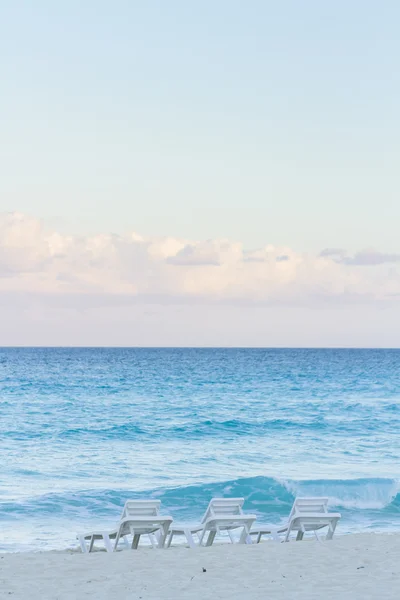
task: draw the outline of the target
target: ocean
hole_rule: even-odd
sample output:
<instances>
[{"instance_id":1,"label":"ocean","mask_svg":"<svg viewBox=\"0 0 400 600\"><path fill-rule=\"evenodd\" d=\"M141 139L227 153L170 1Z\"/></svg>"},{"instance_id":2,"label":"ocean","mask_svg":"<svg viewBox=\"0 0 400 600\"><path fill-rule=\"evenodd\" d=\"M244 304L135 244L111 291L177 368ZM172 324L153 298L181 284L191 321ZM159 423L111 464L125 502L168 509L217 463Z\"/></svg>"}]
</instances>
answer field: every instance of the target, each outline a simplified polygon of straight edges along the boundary
<instances>
[{"instance_id":1,"label":"ocean","mask_svg":"<svg viewBox=\"0 0 400 600\"><path fill-rule=\"evenodd\" d=\"M76 547L75 532L114 526L126 498L160 498L165 513L179 520L200 518L212 496L244 496L246 510L256 513L260 522L278 522L288 514L295 495L329 495L332 507L343 514L337 532L400 530L400 350L280 349L124 349L1 348L0 357L0 551L52 550Z\"/></svg>"}]
</instances>

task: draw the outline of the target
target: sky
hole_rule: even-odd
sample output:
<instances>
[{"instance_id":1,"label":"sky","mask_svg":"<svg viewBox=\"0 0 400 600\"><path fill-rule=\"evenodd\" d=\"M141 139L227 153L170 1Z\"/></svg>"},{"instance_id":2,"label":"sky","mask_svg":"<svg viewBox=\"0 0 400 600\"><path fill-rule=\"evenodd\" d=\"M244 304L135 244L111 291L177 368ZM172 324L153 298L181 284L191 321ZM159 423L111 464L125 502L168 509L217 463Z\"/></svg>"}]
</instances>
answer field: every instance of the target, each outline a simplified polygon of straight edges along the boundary
<instances>
[{"instance_id":1,"label":"sky","mask_svg":"<svg viewBox=\"0 0 400 600\"><path fill-rule=\"evenodd\" d=\"M398 35L400 4L392 0L322 2L315 0L270 2L258 0L148 1L4 0L0 10L0 345L131 345L400 346L400 177L399 172L400 39Z\"/></svg>"}]
</instances>

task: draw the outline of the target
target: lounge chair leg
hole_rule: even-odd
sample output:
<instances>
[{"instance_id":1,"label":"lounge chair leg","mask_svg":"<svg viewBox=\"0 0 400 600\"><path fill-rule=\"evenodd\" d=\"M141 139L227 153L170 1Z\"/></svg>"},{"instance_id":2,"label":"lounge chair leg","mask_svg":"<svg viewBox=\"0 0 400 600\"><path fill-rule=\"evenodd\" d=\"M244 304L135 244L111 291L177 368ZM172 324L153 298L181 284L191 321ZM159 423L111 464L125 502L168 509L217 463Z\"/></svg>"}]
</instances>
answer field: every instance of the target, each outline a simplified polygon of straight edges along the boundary
<instances>
[{"instance_id":1,"label":"lounge chair leg","mask_svg":"<svg viewBox=\"0 0 400 600\"><path fill-rule=\"evenodd\" d=\"M185 530L185 535L190 548L194 549L195 547L196 549L196 544L193 538L192 534L190 530ZM200 544L201 546L201 542L200 540Z\"/></svg>"},{"instance_id":2,"label":"lounge chair leg","mask_svg":"<svg viewBox=\"0 0 400 600\"><path fill-rule=\"evenodd\" d=\"M103 536L104 542L107 552L113 552L113 548L111 542L111 541L108 535L104 533ZM115 549L118 542L118 537L117 535L116 545L115 543Z\"/></svg>"},{"instance_id":3,"label":"lounge chair leg","mask_svg":"<svg viewBox=\"0 0 400 600\"><path fill-rule=\"evenodd\" d=\"M89 546L88 552L91 553L94 545L94 536L91 536Z\"/></svg>"},{"instance_id":4,"label":"lounge chair leg","mask_svg":"<svg viewBox=\"0 0 400 600\"><path fill-rule=\"evenodd\" d=\"M290 540L290 535L291 531L290 524L287 530L286 534L284 538L284 542L289 542Z\"/></svg>"},{"instance_id":5,"label":"lounge chair leg","mask_svg":"<svg viewBox=\"0 0 400 600\"><path fill-rule=\"evenodd\" d=\"M133 537L131 548L133 549L137 549L139 544L140 538L140 534L134 534Z\"/></svg>"},{"instance_id":6,"label":"lounge chair leg","mask_svg":"<svg viewBox=\"0 0 400 600\"><path fill-rule=\"evenodd\" d=\"M231 542L233 544L235 543L235 539L233 535L231 530L228 530L228 534Z\"/></svg>"},{"instance_id":7,"label":"lounge chair leg","mask_svg":"<svg viewBox=\"0 0 400 600\"><path fill-rule=\"evenodd\" d=\"M166 541L166 548L169 548L171 545L173 537L173 535L172 531L171 531Z\"/></svg>"},{"instance_id":8,"label":"lounge chair leg","mask_svg":"<svg viewBox=\"0 0 400 600\"><path fill-rule=\"evenodd\" d=\"M212 545L215 538L217 532L211 530L208 535L207 540L205 545L207 546L211 546Z\"/></svg>"},{"instance_id":9,"label":"lounge chair leg","mask_svg":"<svg viewBox=\"0 0 400 600\"><path fill-rule=\"evenodd\" d=\"M84 536L78 536L78 538L80 545L82 553L87 553L88 551L86 543Z\"/></svg>"},{"instance_id":10,"label":"lounge chair leg","mask_svg":"<svg viewBox=\"0 0 400 600\"><path fill-rule=\"evenodd\" d=\"M244 526L241 534L239 539L239 543L242 544L250 544L252 543L251 538L249 534L249 530L247 526ZM251 539L250 540L250 541L247 540Z\"/></svg>"},{"instance_id":11,"label":"lounge chair leg","mask_svg":"<svg viewBox=\"0 0 400 600\"><path fill-rule=\"evenodd\" d=\"M165 544L167 537L169 528L169 524L164 524L161 529L156 533L158 533L157 540L157 546L160 550L161 549L165 548Z\"/></svg>"},{"instance_id":12,"label":"lounge chair leg","mask_svg":"<svg viewBox=\"0 0 400 600\"><path fill-rule=\"evenodd\" d=\"M158 543L156 538L154 534L148 534L148 536L150 540L151 544L153 548L157 548L158 547Z\"/></svg>"},{"instance_id":13,"label":"lounge chair leg","mask_svg":"<svg viewBox=\"0 0 400 600\"><path fill-rule=\"evenodd\" d=\"M152 535L155 542L155 547L158 548L162 548L164 547L169 528L170 527L165 525L167 524L164 524L153 534Z\"/></svg>"},{"instance_id":14,"label":"lounge chair leg","mask_svg":"<svg viewBox=\"0 0 400 600\"><path fill-rule=\"evenodd\" d=\"M120 533L119 530L115 539L114 546L114 547L113 551L117 551L117 547L120 540Z\"/></svg>"},{"instance_id":15,"label":"lounge chair leg","mask_svg":"<svg viewBox=\"0 0 400 600\"><path fill-rule=\"evenodd\" d=\"M331 540L333 537L335 530L336 526L336 522L334 525L330 524L329 527L328 532L326 536L326 540Z\"/></svg>"}]
</instances>

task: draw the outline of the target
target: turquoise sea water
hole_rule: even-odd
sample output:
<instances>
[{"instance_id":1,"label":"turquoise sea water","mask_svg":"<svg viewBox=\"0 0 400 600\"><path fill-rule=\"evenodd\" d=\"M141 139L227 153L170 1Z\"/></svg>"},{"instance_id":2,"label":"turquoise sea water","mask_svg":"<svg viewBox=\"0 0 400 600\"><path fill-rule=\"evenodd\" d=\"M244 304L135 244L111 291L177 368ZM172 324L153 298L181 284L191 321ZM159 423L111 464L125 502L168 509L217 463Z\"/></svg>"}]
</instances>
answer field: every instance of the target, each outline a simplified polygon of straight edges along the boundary
<instances>
[{"instance_id":1,"label":"turquoise sea water","mask_svg":"<svg viewBox=\"0 0 400 600\"><path fill-rule=\"evenodd\" d=\"M245 496L245 508L257 513L261 522L277 522L288 513L295 495L329 495L332 505L344 515L338 531L400 530L400 350L130 349L2 349L0 355L0 551L54 549L75 546L75 532L93 528L113 526L126 499L152 496L161 499L166 512L178 519L200 517L212 495Z\"/></svg>"}]
</instances>

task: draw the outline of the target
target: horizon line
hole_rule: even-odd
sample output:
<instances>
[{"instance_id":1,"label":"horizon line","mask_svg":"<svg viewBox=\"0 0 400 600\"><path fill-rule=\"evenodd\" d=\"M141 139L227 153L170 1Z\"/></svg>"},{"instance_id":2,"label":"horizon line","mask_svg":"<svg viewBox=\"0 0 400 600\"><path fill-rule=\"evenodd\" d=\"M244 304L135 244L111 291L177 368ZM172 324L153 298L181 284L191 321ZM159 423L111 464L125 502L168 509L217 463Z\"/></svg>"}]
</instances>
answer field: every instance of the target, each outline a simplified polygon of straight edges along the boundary
<instances>
[{"instance_id":1,"label":"horizon line","mask_svg":"<svg viewBox=\"0 0 400 600\"><path fill-rule=\"evenodd\" d=\"M148 350L175 350L179 349L186 350L274 350L400 350L400 346L396 347L390 346L302 346L196 346L188 345L190 346L154 345L150 346L120 345L0 345L0 349L80 349L125 349Z\"/></svg>"}]
</instances>

